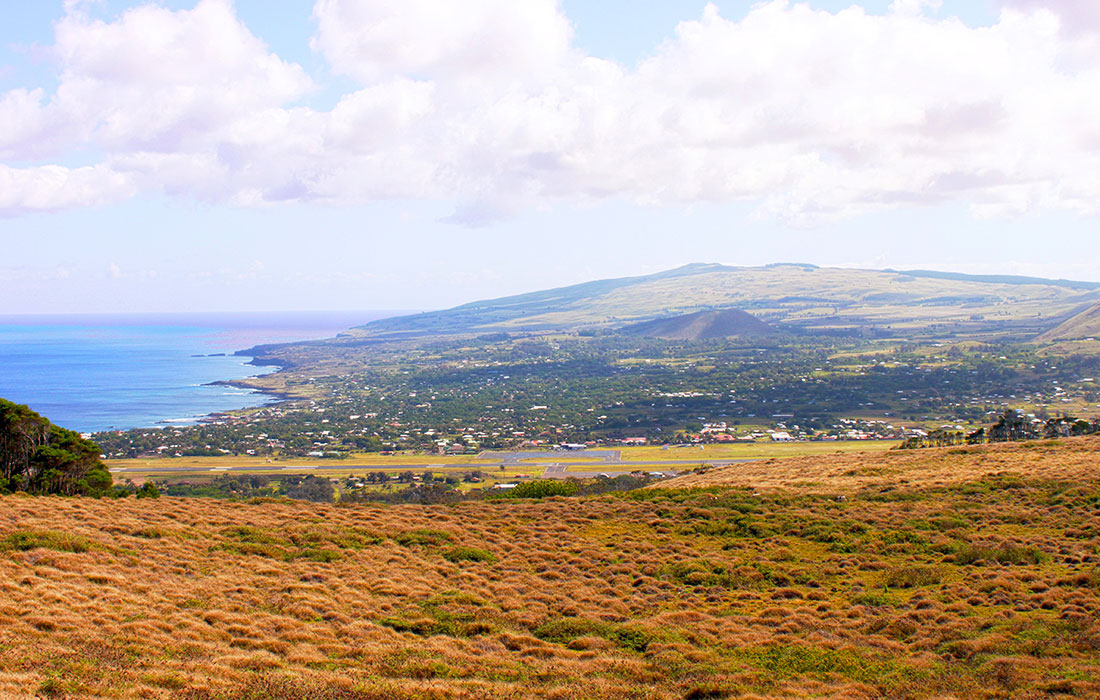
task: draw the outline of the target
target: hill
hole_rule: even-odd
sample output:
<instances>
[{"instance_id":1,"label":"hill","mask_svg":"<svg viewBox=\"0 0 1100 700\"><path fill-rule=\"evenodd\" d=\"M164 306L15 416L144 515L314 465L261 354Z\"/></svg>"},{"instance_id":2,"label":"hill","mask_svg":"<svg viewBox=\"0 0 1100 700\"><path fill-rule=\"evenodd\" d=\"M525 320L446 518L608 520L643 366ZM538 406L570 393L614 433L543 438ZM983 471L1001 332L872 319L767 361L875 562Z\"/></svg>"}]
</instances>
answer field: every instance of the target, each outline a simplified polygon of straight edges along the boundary
<instances>
[{"instance_id":1,"label":"hill","mask_svg":"<svg viewBox=\"0 0 1100 700\"><path fill-rule=\"evenodd\" d=\"M1100 304L1096 304L1082 312L1071 317L1061 324L1040 336L1038 340L1042 342L1053 342L1065 340L1078 340L1093 337L1100 337Z\"/></svg>"},{"instance_id":2,"label":"hill","mask_svg":"<svg viewBox=\"0 0 1100 700\"><path fill-rule=\"evenodd\" d=\"M736 337L750 337L772 335L775 331L770 326L751 315L737 309L725 309L714 311L705 311L659 319L623 327L620 332L629 335L673 339L697 340Z\"/></svg>"},{"instance_id":3,"label":"hill","mask_svg":"<svg viewBox=\"0 0 1100 700\"><path fill-rule=\"evenodd\" d=\"M924 271L861 270L786 264L752 267L694 264L652 275L606 280L461 305L450 309L376 321L349 332L348 339L391 337L428 334L571 330L586 328L615 328L650 320L726 308L739 308L778 328L799 331L875 333L904 337L925 334L1013 334L1029 338L1046 331L1084 304L1100 302L1098 284L1006 276L975 276Z\"/></svg>"},{"instance_id":4,"label":"hill","mask_svg":"<svg viewBox=\"0 0 1100 700\"><path fill-rule=\"evenodd\" d=\"M614 496L473 502L447 506L323 505L262 499L246 503L177 498L151 500L0 497L0 697L127 697L236 700L338 698L344 700L459 700L761 698L981 698L1096 697L1100 692L1100 580L1095 543L1100 484L1083 456L1098 449L1096 442L1069 440L998 448L923 450L883 457L824 457L754 463L742 476L727 471L726 487L650 489Z\"/></svg>"}]
</instances>

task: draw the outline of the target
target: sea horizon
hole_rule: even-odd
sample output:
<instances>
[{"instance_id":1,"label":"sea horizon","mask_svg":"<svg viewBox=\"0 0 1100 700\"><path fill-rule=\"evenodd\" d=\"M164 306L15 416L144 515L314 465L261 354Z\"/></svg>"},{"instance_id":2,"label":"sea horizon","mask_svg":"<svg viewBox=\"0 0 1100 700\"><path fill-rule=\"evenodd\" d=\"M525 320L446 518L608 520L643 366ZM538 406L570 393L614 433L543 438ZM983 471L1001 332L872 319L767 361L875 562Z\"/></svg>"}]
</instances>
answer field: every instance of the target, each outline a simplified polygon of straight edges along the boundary
<instances>
[{"instance_id":1,"label":"sea horizon","mask_svg":"<svg viewBox=\"0 0 1100 700\"><path fill-rule=\"evenodd\" d=\"M251 356L234 354L259 345L326 338L377 319L411 312L392 310L348 311L104 313L0 315L0 398L27 405L59 425L83 433L192 424L214 413L243 409L278 402L274 395L220 383L270 373L278 367L251 365Z\"/></svg>"}]
</instances>

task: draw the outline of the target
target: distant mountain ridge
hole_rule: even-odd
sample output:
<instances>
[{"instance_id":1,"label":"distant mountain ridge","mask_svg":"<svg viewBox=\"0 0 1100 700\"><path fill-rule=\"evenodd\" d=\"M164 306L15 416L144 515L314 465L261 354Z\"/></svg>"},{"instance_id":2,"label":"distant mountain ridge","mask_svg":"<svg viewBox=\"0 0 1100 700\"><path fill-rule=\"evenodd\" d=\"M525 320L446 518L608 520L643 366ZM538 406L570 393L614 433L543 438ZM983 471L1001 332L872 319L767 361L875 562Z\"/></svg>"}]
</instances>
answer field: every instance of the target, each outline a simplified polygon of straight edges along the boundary
<instances>
[{"instance_id":1,"label":"distant mountain ridge","mask_svg":"<svg viewBox=\"0 0 1100 700\"><path fill-rule=\"evenodd\" d=\"M750 268L697 263L649 275L595 281L460 305L450 309L374 321L344 334L350 339L379 339L459 333L573 331L586 328L614 328L705 311L734 308L746 312L777 329L814 332L896 334L969 333L979 337L1009 333L1018 338L1033 338L1050 330L1086 306L1100 302L1100 283L1013 276L977 275L929 271L862 270L789 263Z\"/></svg>"},{"instance_id":2,"label":"distant mountain ridge","mask_svg":"<svg viewBox=\"0 0 1100 700\"><path fill-rule=\"evenodd\" d=\"M1007 284L1026 285L1030 284L1064 286L1071 289L1094 290L1100 289L1100 282L1075 281L1060 278L1055 279L1015 275L982 275L963 273L932 271L928 270L904 270L898 271L887 268L884 272L893 272L914 277L922 277L945 280L978 282L996 284Z\"/></svg>"},{"instance_id":3,"label":"distant mountain ridge","mask_svg":"<svg viewBox=\"0 0 1100 700\"><path fill-rule=\"evenodd\" d=\"M380 320L360 327L374 331L463 331L479 326L490 326L495 323L506 322L525 315L551 312L620 289L655 281L737 269L719 264L694 263L650 275L600 280L488 300L475 301L448 309Z\"/></svg>"}]
</instances>

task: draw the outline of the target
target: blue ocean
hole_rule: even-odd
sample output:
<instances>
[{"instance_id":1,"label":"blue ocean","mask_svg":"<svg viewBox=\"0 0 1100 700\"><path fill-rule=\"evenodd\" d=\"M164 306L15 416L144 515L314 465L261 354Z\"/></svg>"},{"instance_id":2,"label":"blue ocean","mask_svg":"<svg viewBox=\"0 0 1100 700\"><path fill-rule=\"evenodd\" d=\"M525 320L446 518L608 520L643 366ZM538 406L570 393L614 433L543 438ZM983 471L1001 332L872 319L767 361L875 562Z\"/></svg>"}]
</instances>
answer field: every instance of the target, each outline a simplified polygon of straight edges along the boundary
<instances>
[{"instance_id":1,"label":"blue ocean","mask_svg":"<svg viewBox=\"0 0 1100 700\"><path fill-rule=\"evenodd\" d=\"M192 423L210 413L262 405L274 399L261 393L209 383L258 375L275 369L248 365L250 358L232 354L255 345L330 337L349 328L400 312L365 311L361 312L320 312L127 315L0 316L0 397L29 406L60 426L83 432Z\"/></svg>"}]
</instances>

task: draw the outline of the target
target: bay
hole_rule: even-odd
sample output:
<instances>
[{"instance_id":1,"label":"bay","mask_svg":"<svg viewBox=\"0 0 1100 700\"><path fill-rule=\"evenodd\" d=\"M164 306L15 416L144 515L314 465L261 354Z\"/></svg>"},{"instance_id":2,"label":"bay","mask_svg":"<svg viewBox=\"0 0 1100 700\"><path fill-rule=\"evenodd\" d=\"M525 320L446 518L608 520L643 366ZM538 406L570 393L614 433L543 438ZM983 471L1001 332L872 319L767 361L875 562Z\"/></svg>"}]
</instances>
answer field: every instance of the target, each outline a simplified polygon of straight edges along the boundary
<instances>
[{"instance_id":1,"label":"bay","mask_svg":"<svg viewBox=\"0 0 1100 700\"><path fill-rule=\"evenodd\" d=\"M89 315L0 316L0 397L29 406L60 426L86 432L192 423L211 413L262 405L275 399L261 393L209 383L261 375L277 368L248 365L251 358L232 354L256 345L330 337L351 327L403 312L373 310L356 312L212 313Z\"/></svg>"}]
</instances>

